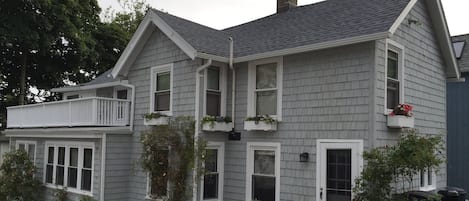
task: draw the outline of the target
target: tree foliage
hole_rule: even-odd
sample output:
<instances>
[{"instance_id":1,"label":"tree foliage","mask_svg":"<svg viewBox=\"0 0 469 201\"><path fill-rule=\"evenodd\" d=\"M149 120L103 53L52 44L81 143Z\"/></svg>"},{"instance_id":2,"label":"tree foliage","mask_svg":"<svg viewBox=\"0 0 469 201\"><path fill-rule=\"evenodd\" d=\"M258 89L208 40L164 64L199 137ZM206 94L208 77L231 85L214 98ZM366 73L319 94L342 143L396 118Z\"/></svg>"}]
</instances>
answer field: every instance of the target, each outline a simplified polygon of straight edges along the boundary
<instances>
[{"instance_id":1,"label":"tree foliage","mask_svg":"<svg viewBox=\"0 0 469 201\"><path fill-rule=\"evenodd\" d=\"M36 201L40 200L40 196L41 188L41 182L35 179L34 176L36 169L33 163L26 152L22 150L15 150L4 155L4 159L3 163L0 167L0 200L32 201Z\"/></svg>"},{"instance_id":2,"label":"tree foliage","mask_svg":"<svg viewBox=\"0 0 469 201\"><path fill-rule=\"evenodd\" d=\"M401 193L414 189L414 178L422 170L437 170L440 164L444 162L442 154L443 146L441 136L430 136L428 137L417 135L416 130L409 130L407 133L403 134L396 145L377 148L371 150L363 153L363 157L367 161L367 165L362 172L356 183L354 190L356 196L353 200L360 201L373 201L377 200L388 201L397 201L405 200Z\"/></svg>"}]
</instances>

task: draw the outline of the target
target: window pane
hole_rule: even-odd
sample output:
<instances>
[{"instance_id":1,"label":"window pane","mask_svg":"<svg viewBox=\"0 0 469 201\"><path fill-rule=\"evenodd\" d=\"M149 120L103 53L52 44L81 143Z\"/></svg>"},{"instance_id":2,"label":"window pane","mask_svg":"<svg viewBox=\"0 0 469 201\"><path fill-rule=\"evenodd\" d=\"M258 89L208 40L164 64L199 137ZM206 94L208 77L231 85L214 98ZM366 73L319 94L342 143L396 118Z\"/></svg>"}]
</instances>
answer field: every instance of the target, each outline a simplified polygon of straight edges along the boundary
<instances>
[{"instance_id":1,"label":"window pane","mask_svg":"<svg viewBox=\"0 0 469 201\"><path fill-rule=\"evenodd\" d=\"M155 111L169 111L170 109L170 92L157 92L159 93L155 93L155 103L154 103L156 107L155 106Z\"/></svg>"},{"instance_id":2,"label":"window pane","mask_svg":"<svg viewBox=\"0 0 469 201\"><path fill-rule=\"evenodd\" d=\"M157 76L157 87L156 89L157 91L168 90L170 89L170 72L165 72L163 73L158 73Z\"/></svg>"},{"instance_id":3,"label":"window pane","mask_svg":"<svg viewBox=\"0 0 469 201\"><path fill-rule=\"evenodd\" d=\"M58 150L58 164L60 165L64 165L65 163L65 147L59 147Z\"/></svg>"},{"instance_id":4,"label":"window pane","mask_svg":"<svg viewBox=\"0 0 469 201\"><path fill-rule=\"evenodd\" d=\"M127 90L118 90L117 93L117 99L125 99L123 100L127 99Z\"/></svg>"},{"instance_id":5,"label":"window pane","mask_svg":"<svg viewBox=\"0 0 469 201\"><path fill-rule=\"evenodd\" d=\"M275 201L275 177L271 177L259 176L252 175L252 198L253 200L268 201Z\"/></svg>"},{"instance_id":6,"label":"window pane","mask_svg":"<svg viewBox=\"0 0 469 201\"><path fill-rule=\"evenodd\" d=\"M48 150L48 162L49 164L53 164L54 162L54 147L49 147Z\"/></svg>"},{"instance_id":7,"label":"window pane","mask_svg":"<svg viewBox=\"0 0 469 201\"><path fill-rule=\"evenodd\" d=\"M64 167L60 166L57 166L56 169L56 184L59 185L63 186L64 182Z\"/></svg>"},{"instance_id":8,"label":"window pane","mask_svg":"<svg viewBox=\"0 0 469 201\"><path fill-rule=\"evenodd\" d=\"M271 175L275 175L275 152L273 151L267 151L255 150L254 153L254 173L257 174Z\"/></svg>"},{"instance_id":9,"label":"window pane","mask_svg":"<svg viewBox=\"0 0 469 201\"><path fill-rule=\"evenodd\" d=\"M35 152L35 144L28 144L28 155L30 159L34 162Z\"/></svg>"},{"instance_id":10,"label":"window pane","mask_svg":"<svg viewBox=\"0 0 469 201\"><path fill-rule=\"evenodd\" d=\"M387 75L389 78L398 79L398 54L392 51L388 51L388 64Z\"/></svg>"},{"instance_id":11,"label":"window pane","mask_svg":"<svg viewBox=\"0 0 469 201\"><path fill-rule=\"evenodd\" d=\"M25 151L26 149L25 148L25 144L19 144L18 149L21 150Z\"/></svg>"},{"instance_id":12,"label":"window pane","mask_svg":"<svg viewBox=\"0 0 469 201\"><path fill-rule=\"evenodd\" d=\"M82 172L81 186L81 190L91 191L91 170L87 170L83 169Z\"/></svg>"},{"instance_id":13,"label":"window pane","mask_svg":"<svg viewBox=\"0 0 469 201\"><path fill-rule=\"evenodd\" d=\"M219 68L213 67L212 67L207 70L207 89L215 90L219 90L219 78L220 72Z\"/></svg>"},{"instance_id":14,"label":"window pane","mask_svg":"<svg viewBox=\"0 0 469 201\"><path fill-rule=\"evenodd\" d=\"M275 91L264 91L260 92L256 92L256 114L259 115L276 115L277 113L277 92Z\"/></svg>"},{"instance_id":15,"label":"window pane","mask_svg":"<svg viewBox=\"0 0 469 201\"><path fill-rule=\"evenodd\" d=\"M272 63L268 64L256 65L256 87L257 89L276 88L277 76L276 70L277 66L277 64L276 63Z\"/></svg>"},{"instance_id":16,"label":"window pane","mask_svg":"<svg viewBox=\"0 0 469 201\"><path fill-rule=\"evenodd\" d=\"M399 82L391 79L388 79L387 82L387 108L390 109L394 109L399 103Z\"/></svg>"},{"instance_id":17,"label":"window pane","mask_svg":"<svg viewBox=\"0 0 469 201\"><path fill-rule=\"evenodd\" d=\"M220 92L217 92L207 91L207 95L206 102L207 106L206 107L206 111L207 115L214 116L220 116L221 98Z\"/></svg>"},{"instance_id":18,"label":"window pane","mask_svg":"<svg viewBox=\"0 0 469 201\"><path fill-rule=\"evenodd\" d=\"M206 150L205 167L205 171L208 173L213 172L217 172L217 164L218 150L214 149L208 149Z\"/></svg>"},{"instance_id":19,"label":"window pane","mask_svg":"<svg viewBox=\"0 0 469 201\"><path fill-rule=\"evenodd\" d=\"M77 186L77 168L68 168L68 182L67 186L70 187L76 188Z\"/></svg>"},{"instance_id":20,"label":"window pane","mask_svg":"<svg viewBox=\"0 0 469 201\"><path fill-rule=\"evenodd\" d=\"M79 166L78 165L78 148L70 148L70 161L69 165L75 167Z\"/></svg>"},{"instance_id":21,"label":"window pane","mask_svg":"<svg viewBox=\"0 0 469 201\"><path fill-rule=\"evenodd\" d=\"M83 166L84 168L88 168L91 169L92 167L92 149L84 149L84 158L83 162L84 160Z\"/></svg>"},{"instance_id":22,"label":"window pane","mask_svg":"<svg viewBox=\"0 0 469 201\"><path fill-rule=\"evenodd\" d=\"M429 169L427 173L428 173L427 176L428 180L427 181L428 185L433 185L433 176L432 169Z\"/></svg>"},{"instance_id":23,"label":"window pane","mask_svg":"<svg viewBox=\"0 0 469 201\"><path fill-rule=\"evenodd\" d=\"M425 187L426 186L425 183L425 172L426 171L422 170L420 172L420 185L421 187Z\"/></svg>"},{"instance_id":24,"label":"window pane","mask_svg":"<svg viewBox=\"0 0 469 201\"><path fill-rule=\"evenodd\" d=\"M48 183L52 184L53 174L53 166L51 165L47 165L46 168L46 183Z\"/></svg>"},{"instance_id":25,"label":"window pane","mask_svg":"<svg viewBox=\"0 0 469 201\"><path fill-rule=\"evenodd\" d=\"M211 174L209 175L205 175L204 178L204 185L203 198L206 199L213 199L218 198L218 174Z\"/></svg>"},{"instance_id":26,"label":"window pane","mask_svg":"<svg viewBox=\"0 0 469 201\"><path fill-rule=\"evenodd\" d=\"M167 192L167 184L168 180L167 176L169 151L167 150L158 150L157 153L157 159L159 167L157 168L161 171L156 174L151 175L151 195L155 197L157 197L166 196Z\"/></svg>"}]
</instances>

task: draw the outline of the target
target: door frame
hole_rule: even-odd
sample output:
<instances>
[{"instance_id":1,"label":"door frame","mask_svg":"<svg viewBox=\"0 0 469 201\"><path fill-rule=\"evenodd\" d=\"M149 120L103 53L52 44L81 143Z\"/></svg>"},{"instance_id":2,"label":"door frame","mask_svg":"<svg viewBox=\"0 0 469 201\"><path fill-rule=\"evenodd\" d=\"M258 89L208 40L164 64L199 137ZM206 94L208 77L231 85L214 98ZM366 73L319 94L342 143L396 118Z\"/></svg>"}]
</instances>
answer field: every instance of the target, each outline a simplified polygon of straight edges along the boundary
<instances>
[{"instance_id":1,"label":"door frame","mask_svg":"<svg viewBox=\"0 0 469 201\"><path fill-rule=\"evenodd\" d=\"M333 148L342 149L340 148L347 149L357 149L358 161L358 173L362 172L363 166L363 152L364 148L363 144L364 144L363 140L359 140L337 139L317 139L316 142L316 201L321 201L320 197L321 179L321 175L322 177L321 170L322 162L323 153L321 148L326 144L335 146ZM354 180L360 175L355 175L352 171L352 190L354 186ZM352 191L352 200L354 195Z\"/></svg>"}]
</instances>

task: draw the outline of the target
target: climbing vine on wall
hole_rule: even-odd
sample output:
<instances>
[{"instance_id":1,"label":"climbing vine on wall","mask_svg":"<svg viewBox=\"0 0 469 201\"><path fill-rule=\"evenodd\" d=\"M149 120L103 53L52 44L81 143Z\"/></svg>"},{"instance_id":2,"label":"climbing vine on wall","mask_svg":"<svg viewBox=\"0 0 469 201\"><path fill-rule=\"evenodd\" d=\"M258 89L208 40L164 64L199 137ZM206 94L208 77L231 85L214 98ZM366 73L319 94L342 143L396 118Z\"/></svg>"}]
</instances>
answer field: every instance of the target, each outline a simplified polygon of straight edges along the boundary
<instances>
[{"instance_id":1,"label":"climbing vine on wall","mask_svg":"<svg viewBox=\"0 0 469 201\"><path fill-rule=\"evenodd\" d=\"M192 170L196 169L196 180L199 181L199 177L203 174L202 166L206 144L203 140L194 138L195 123L192 117L177 117L170 120L168 125L158 126L152 127L141 134L141 142L143 146L143 150L140 161L142 169L148 172L151 179L151 194L155 196L162 195L169 201L184 201L190 199L192 189L190 184L191 180ZM194 164L197 158L198 163Z\"/></svg>"},{"instance_id":2,"label":"climbing vine on wall","mask_svg":"<svg viewBox=\"0 0 469 201\"><path fill-rule=\"evenodd\" d=\"M441 136L428 136L418 135L416 130L407 130L401 137L396 145L376 148L370 150L363 153L363 158L368 162L360 176L355 182L356 184L354 190L355 196L354 200L361 201L371 201L378 200L385 201L404 200L406 199L401 193L414 189L414 177L419 174L421 170L437 170L440 164L444 162L442 152L444 148Z\"/></svg>"}]
</instances>

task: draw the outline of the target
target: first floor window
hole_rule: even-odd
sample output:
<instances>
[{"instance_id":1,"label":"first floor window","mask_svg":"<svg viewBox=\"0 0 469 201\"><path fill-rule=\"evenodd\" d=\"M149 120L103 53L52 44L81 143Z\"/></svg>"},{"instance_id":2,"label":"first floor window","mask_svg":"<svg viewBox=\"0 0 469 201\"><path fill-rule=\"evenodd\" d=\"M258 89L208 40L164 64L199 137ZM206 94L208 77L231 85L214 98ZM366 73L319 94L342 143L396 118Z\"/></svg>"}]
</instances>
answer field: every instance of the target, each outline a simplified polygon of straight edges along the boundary
<instances>
[{"instance_id":1,"label":"first floor window","mask_svg":"<svg viewBox=\"0 0 469 201\"><path fill-rule=\"evenodd\" d=\"M223 157L224 159L224 143L215 142L209 142L206 150L204 162L205 174L203 178L202 195L203 200L222 200L223 198L222 196L224 164Z\"/></svg>"},{"instance_id":2,"label":"first floor window","mask_svg":"<svg viewBox=\"0 0 469 201\"><path fill-rule=\"evenodd\" d=\"M169 150L158 150L156 154L156 159L157 161L155 169L155 172L149 174L149 180L148 184L149 189L148 196L151 198L158 198L167 197L168 187L168 179L169 157Z\"/></svg>"},{"instance_id":3,"label":"first floor window","mask_svg":"<svg viewBox=\"0 0 469 201\"><path fill-rule=\"evenodd\" d=\"M46 143L46 152L45 183L60 186L66 187L83 191L91 192L93 167L93 145L85 143L85 144L50 143Z\"/></svg>"},{"instance_id":4,"label":"first floor window","mask_svg":"<svg viewBox=\"0 0 469 201\"><path fill-rule=\"evenodd\" d=\"M429 169L420 171L420 186L421 190L432 190L436 189L436 173L432 170L434 169L429 168Z\"/></svg>"},{"instance_id":5,"label":"first floor window","mask_svg":"<svg viewBox=\"0 0 469 201\"><path fill-rule=\"evenodd\" d=\"M30 141L17 141L16 144L16 149L25 151L28 155L30 160L34 163L35 162L36 148L36 142Z\"/></svg>"},{"instance_id":6,"label":"first floor window","mask_svg":"<svg viewBox=\"0 0 469 201\"><path fill-rule=\"evenodd\" d=\"M247 200L274 201L279 200L279 174L280 170L279 157L280 145L277 144L273 145L264 145L261 144L257 145L248 145L249 150L248 165L248 182L247 186L248 196L250 196Z\"/></svg>"}]
</instances>

